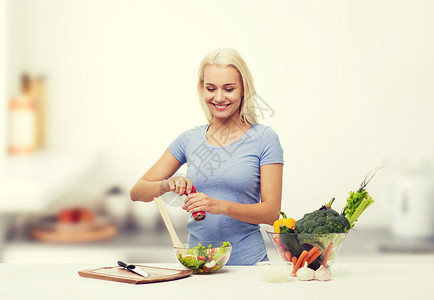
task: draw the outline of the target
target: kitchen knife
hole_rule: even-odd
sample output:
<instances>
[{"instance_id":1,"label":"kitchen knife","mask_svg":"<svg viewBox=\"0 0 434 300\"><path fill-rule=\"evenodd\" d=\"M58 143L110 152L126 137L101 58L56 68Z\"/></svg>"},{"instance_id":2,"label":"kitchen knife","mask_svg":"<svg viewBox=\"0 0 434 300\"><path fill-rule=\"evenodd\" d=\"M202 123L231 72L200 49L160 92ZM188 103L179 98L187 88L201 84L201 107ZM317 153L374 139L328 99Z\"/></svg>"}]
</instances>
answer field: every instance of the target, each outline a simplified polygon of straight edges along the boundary
<instances>
[{"instance_id":1,"label":"kitchen knife","mask_svg":"<svg viewBox=\"0 0 434 300\"><path fill-rule=\"evenodd\" d=\"M119 261L118 260L118 264L119 266L124 268L129 271L139 275L143 277L147 278L151 275L150 274L141 268L134 265L123 263L125 262Z\"/></svg>"}]
</instances>

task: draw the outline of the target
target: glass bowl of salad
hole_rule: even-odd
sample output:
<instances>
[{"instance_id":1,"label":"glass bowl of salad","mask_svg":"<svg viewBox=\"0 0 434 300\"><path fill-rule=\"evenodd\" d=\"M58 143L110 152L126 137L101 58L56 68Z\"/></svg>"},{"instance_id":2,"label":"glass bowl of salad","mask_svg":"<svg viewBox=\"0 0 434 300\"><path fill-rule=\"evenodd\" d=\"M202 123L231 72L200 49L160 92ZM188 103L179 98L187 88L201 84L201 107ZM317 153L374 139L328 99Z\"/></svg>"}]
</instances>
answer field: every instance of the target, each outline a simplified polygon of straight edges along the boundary
<instances>
[{"instance_id":1,"label":"glass bowl of salad","mask_svg":"<svg viewBox=\"0 0 434 300\"><path fill-rule=\"evenodd\" d=\"M304 233L299 234L287 232L288 233L277 233L267 230L267 233L276 251L283 261L288 261L293 263L293 273L294 273L307 262L309 268L316 270L322 265L330 270L337 256L346 237L347 233L310 234Z\"/></svg>"},{"instance_id":2,"label":"glass bowl of salad","mask_svg":"<svg viewBox=\"0 0 434 300\"><path fill-rule=\"evenodd\" d=\"M232 245L230 242L212 241L204 241L199 243L186 243L181 246L183 247L174 247L175 256L180 263L186 268L193 271L193 273L212 273L222 268L228 262L232 249Z\"/></svg>"}]
</instances>

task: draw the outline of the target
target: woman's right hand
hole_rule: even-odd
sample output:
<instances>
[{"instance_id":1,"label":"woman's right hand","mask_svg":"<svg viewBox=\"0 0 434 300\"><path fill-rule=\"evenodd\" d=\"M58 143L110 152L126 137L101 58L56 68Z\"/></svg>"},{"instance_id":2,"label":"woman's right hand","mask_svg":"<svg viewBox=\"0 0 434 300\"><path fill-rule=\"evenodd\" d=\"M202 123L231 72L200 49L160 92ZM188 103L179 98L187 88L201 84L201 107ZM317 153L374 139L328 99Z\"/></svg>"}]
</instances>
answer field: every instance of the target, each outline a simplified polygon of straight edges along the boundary
<instances>
[{"instance_id":1,"label":"woman's right hand","mask_svg":"<svg viewBox=\"0 0 434 300\"><path fill-rule=\"evenodd\" d=\"M192 180L184 176L174 176L164 180L162 182L162 192L165 193L171 191L176 193L180 195L185 195L185 192L190 195L192 188L193 184Z\"/></svg>"}]
</instances>

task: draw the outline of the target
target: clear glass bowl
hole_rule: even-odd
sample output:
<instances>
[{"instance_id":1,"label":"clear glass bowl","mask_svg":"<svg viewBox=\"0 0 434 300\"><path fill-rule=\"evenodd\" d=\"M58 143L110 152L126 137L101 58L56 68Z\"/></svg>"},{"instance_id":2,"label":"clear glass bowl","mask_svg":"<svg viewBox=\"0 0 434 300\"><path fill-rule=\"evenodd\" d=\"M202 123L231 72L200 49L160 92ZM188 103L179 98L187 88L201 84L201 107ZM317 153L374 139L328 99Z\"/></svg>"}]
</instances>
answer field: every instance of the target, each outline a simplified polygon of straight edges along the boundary
<instances>
[{"instance_id":1,"label":"clear glass bowl","mask_svg":"<svg viewBox=\"0 0 434 300\"><path fill-rule=\"evenodd\" d=\"M229 242L213 241L204 241L199 243L193 244L186 243L181 247L174 247L174 252L178 261L186 268L193 271L193 273L201 273L206 274L215 272L222 268L228 261L232 250L232 246Z\"/></svg>"},{"instance_id":2,"label":"clear glass bowl","mask_svg":"<svg viewBox=\"0 0 434 300\"><path fill-rule=\"evenodd\" d=\"M256 264L256 268L258 269L261 276L263 280L270 282L284 282L290 278L293 267L292 262L286 261L263 261Z\"/></svg>"},{"instance_id":3,"label":"clear glass bowl","mask_svg":"<svg viewBox=\"0 0 434 300\"><path fill-rule=\"evenodd\" d=\"M294 257L298 260L302 252L305 251L309 252L314 246L318 247L317 258L311 261L308 267L315 270L319 268L320 265L324 263L327 268L331 268L337 256L346 237L347 233L317 234L307 234L285 233L276 233L272 231L266 231L276 251L283 261L289 261L295 263Z\"/></svg>"}]
</instances>

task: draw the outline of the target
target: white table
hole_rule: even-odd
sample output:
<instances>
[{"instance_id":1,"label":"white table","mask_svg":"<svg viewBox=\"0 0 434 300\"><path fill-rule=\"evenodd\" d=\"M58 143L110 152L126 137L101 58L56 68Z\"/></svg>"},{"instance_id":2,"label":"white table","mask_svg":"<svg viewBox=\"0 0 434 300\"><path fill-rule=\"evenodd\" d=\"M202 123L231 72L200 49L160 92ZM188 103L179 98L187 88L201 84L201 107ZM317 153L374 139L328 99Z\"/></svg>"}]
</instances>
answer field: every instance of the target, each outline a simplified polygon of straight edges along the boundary
<instances>
[{"instance_id":1,"label":"white table","mask_svg":"<svg viewBox=\"0 0 434 300\"><path fill-rule=\"evenodd\" d=\"M280 283L271 283L263 281L254 267L227 266L212 275L195 275L174 281L137 285L100 280L80 277L77 273L79 270L104 267L100 265L80 264L0 264L0 299L142 299L271 299L370 299L411 299L418 295L418 299L434 299L434 288L432 271L434 267L434 260L419 259L414 261L390 262L336 262L333 268L333 276L331 281L325 282L313 281L303 282L293 278L286 282ZM181 269L179 264L146 264L152 266Z\"/></svg>"}]
</instances>

